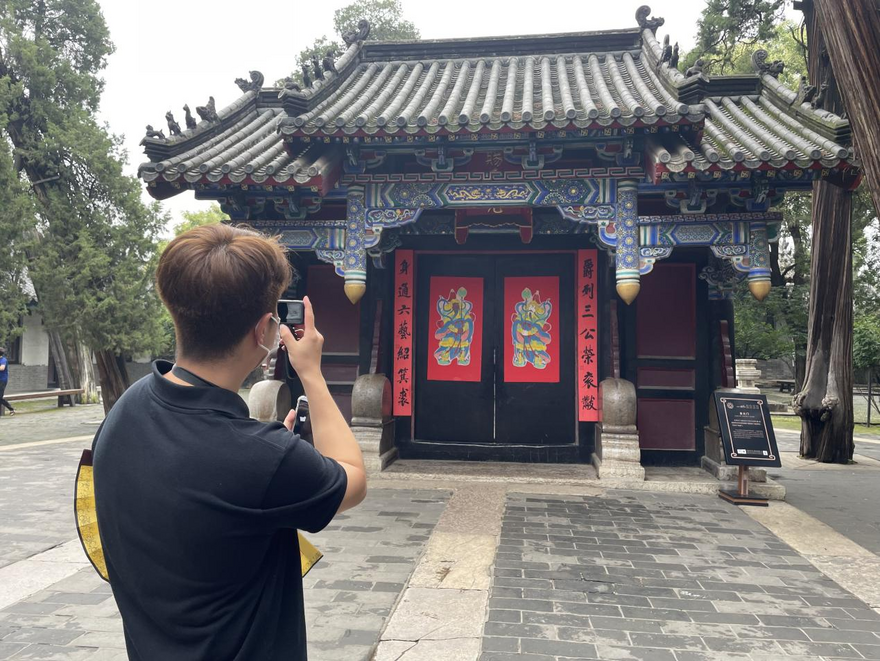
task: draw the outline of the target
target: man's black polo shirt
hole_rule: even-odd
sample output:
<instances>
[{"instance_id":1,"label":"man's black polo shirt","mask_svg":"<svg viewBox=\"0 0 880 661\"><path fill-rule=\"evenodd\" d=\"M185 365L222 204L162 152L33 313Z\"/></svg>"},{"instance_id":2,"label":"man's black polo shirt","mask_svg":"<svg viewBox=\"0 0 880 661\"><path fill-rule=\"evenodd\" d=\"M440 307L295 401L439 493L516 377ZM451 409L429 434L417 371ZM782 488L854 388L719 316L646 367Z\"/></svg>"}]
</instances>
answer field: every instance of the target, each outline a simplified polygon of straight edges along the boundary
<instances>
[{"instance_id":1,"label":"man's black polo shirt","mask_svg":"<svg viewBox=\"0 0 880 661\"><path fill-rule=\"evenodd\" d=\"M344 496L347 480L343 468L277 423L265 424L249 418L247 405L236 393L220 388L180 386L164 378L172 364L156 360L151 374L133 385L112 408L94 440L94 473L98 523L113 592L122 615L129 658L138 661L299 661L307 658L300 557L296 529L317 533L332 520Z\"/></svg>"}]
</instances>

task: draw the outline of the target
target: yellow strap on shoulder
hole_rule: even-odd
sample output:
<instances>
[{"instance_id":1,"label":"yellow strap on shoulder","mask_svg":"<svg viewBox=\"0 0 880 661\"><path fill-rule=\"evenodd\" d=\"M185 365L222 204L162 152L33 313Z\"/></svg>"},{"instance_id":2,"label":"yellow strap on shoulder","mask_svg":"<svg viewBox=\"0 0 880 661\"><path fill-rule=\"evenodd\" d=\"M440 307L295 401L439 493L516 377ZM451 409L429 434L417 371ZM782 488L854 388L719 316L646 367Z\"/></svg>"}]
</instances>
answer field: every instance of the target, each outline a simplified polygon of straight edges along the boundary
<instances>
[{"instance_id":1,"label":"yellow strap on shoulder","mask_svg":"<svg viewBox=\"0 0 880 661\"><path fill-rule=\"evenodd\" d=\"M91 450L85 449L82 454L77 472L75 485L74 506L77 531L86 556L102 579L109 581L108 573L97 522ZM322 558L323 554L298 531L302 573L303 577Z\"/></svg>"}]
</instances>

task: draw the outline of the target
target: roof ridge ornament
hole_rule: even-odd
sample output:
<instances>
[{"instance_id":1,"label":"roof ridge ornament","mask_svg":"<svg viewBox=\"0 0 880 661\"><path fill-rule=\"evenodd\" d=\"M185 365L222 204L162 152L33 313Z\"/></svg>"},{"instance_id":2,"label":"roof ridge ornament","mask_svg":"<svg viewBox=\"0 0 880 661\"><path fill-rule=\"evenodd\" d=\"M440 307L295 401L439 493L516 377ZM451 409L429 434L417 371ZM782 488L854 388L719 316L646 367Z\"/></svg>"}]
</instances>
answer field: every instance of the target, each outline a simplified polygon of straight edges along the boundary
<instances>
[{"instance_id":1,"label":"roof ridge ornament","mask_svg":"<svg viewBox=\"0 0 880 661\"><path fill-rule=\"evenodd\" d=\"M172 112L169 110L165 115L169 131L170 136L174 137L176 136L180 136L182 133L179 123L175 121Z\"/></svg>"},{"instance_id":2,"label":"roof ridge ornament","mask_svg":"<svg viewBox=\"0 0 880 661\"><path fill-rule=\"evenodd\" d=\"M637 22L640 28L644 30L647 29L656 34L657 29L665 23L665 19L661 17L648 18L652 12L650 6L646 5L642 5L637 10L635 16Z\"/></svg>"},{"instance_id":3,"label":"roof ridge ornament","mask_svg":"<svg viewBox=\"0 0 880 661\"><path fill-rule=\"evenodd\" d=\"M329 72L334 74L338 73L336 68L334 59L336 54L335 48L331 47L325 52L322 62L322 65L325 72Z\"/></svg>"},{"instance_id":4,"label":"roof ridge ornament","mask_svg":"<svg viewBox=\"0 0 880 661\"><path fill-rule=\"evenodd\" d=\"M246 93L251 91L258 92L262 89L264 81L264 75L260 72L255 70L249 71L250 81L240 78L235 79L235 83L241 90L241 91Z\"/></svg>"},{"instance_id":5,"label":"roof ridge ornament","mask_svg":"<svg viewBox=\"0 0 880 661\"><path fill-rule=\"evenodd\" d=\"M785 63L781 60L777 60L768 62L769 54L765 49L758 49L752 55L752 64L755 71L761 75L769 75L778 80L780 74L784 72Z\"/></svg>"},{"instance_id":6,"label":"roof ridge ornament","mask_svg":"<svg viewBox=\"0 0 880 661\"><path fill-rule=\"evenodd\" d=\"M186 103L183 107L185 114L185 123L187 130L191 130L196 129L197 123L192 114L189 106Z\"/></svg>"},{"instance_id":7,"label":"roof ridge ornament","mask_svg":"<svg viewBox=\"0 0 880 661\"><path fill-rule=\"evenodd\" d=\"M686 78L689 78L693 76L699 76L703 75L703 69L706 63L704 59L700 56L691 67L686 70L685 75Z\"/></svg>"},{"instance_id":8,"label":"roof ridge ornament","mask_svg":"<svg viewBox=\"0 0 880 661\"><path fill-rule=\"evenodd\" d=\"M197 114L205 121L212 123L219 122L219 117L216 111L215 99L210 95L208 103L204 106L197 106L196 109Z\"/></svg>"},{"instance_id":9,"label":"roof ridge ornament","mask_svg":"<svg viewBox=\"0 0 880 661\"><path fill-rule=\"evenodd\" d=\"M146 133L140 144L144 145L148 139L154 139L163 140L163 141L167 139L162 130L154 130L153 125L146 125Z\"/></svg>"},{"instance_id":10,"label":"roof ridge ornament","mask_svg":"<svg viewBox=\"0 0 880 661\"><path fill-rule=\"evenodd\" d=\"M369 21L365 19L360 19L357 25L357 29L348 31L342 33L342 38L347 47L349 47L358 42L365 41L369 35L371 27Z\"/></svg>"}]
</instances>

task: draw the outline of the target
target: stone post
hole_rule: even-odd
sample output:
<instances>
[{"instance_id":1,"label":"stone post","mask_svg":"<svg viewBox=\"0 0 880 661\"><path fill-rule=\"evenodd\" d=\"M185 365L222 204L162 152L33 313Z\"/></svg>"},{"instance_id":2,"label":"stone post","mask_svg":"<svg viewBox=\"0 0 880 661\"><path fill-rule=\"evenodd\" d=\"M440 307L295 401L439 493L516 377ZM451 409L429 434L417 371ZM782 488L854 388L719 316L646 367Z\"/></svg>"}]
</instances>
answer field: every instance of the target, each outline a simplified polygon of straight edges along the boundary
<instances>
[{"instance_id":1,"label":"stone post","mask_svg":"<svg viewBox=\"0 0 880 661\"><path fill-rule=\"evenodd\" d=\"M397 459L398 452L394 444L394 420L392 416L392 395L391 384L383 374L366 374L357 378L352 391L352 419L351 428L361 448L368 474L383 470Z\"/></svg>"},{"instance_id":2,"label":"stone post","mask_svg":"<svg viewBox=\"0 0 880 661\"><path fill-rule=\"evenodd\" d=\"M636 424L636 411L637 403L635 387L631 382L617 378L608 378L599 383L599 395L602 414L602 420L598 426L596 437L596 449L592 459L600 479L628 479L645 480L645 471L640 462L639 434Z\"/></svg>"},{"instance_id":3,"label":"stone post","mask_svg":"<svg viewBox=\"0 0 880 661\"><path fill-rule=\"evenodd\" d=\"M736 359L736 375L737 387L740 392L752 394L760 394L760 390L756 385L761 376L761 372L757 367L757 361L754 359Z\"/></svg>"}]
</instances>

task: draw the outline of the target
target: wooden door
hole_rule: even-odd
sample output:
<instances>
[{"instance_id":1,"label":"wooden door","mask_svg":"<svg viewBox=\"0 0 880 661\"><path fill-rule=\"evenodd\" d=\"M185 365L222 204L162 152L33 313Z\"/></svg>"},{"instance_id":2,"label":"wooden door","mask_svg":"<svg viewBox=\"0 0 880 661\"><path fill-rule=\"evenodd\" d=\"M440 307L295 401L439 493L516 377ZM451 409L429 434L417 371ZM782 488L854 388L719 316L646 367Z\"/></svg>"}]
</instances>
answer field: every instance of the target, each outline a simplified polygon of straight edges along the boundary
<instances>
[{"instance_id":1,"label":"wooden door","mask_svg":"<svg viewBox=\"0 0 880 661\"><path fill-rule=\"evenodd\" d=\"M446 441L456 443L485 443L494 441L494 386L493 343L495 286L494 262L490 257L451 255L423 255L418 258L415 342L416 375L415 400L415 438L421 441Z\"/></svg>"},{"instance_id":2,"label":"wooden door","mask_svg":"<svg viewBox=\"0 0 880 661\"><path fill-rule=\"evenodd\" d=\"M527 256L505 256L496 258L496 309L502 310L496 329L496 395L495 399L496 439L500 443L524 445L561 445L575 443L576 415L574 299L574 256L569 254L547 254Z\"/></svg>"},{"instance_id":3,"label":"wooden door","mask_svg":"<svg viewBox=\"0 0 880 661\"><path fill-rule=\"evenodd\" d=\"M641 449L659 463L677 462L673 452L677 452L681 460L702 448L701 430L704 420L706 403L700 399L705 395L704 382L707 376L705 356L705 323L700 323L703 307L699 305L696 263L657 263L652 272L641 278L641 290L635 304L628 312L628 354L627 377L636 384L638 403L638 425Z\"/></svg>"},{"instance_id":4,"label":"wooden door","mask_svg":"<svg viewBox=\"0 0 880 661\"><path fill-rule=\"evenodd\" d=\"M576 435L574 341L574 254L504 255L419 255L417 272L416 337L415 437L417 441L529 446L574 444Z\"/></svg>"}]
</instances>

